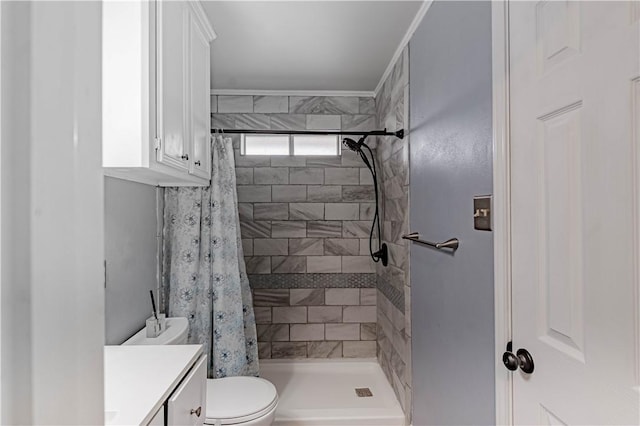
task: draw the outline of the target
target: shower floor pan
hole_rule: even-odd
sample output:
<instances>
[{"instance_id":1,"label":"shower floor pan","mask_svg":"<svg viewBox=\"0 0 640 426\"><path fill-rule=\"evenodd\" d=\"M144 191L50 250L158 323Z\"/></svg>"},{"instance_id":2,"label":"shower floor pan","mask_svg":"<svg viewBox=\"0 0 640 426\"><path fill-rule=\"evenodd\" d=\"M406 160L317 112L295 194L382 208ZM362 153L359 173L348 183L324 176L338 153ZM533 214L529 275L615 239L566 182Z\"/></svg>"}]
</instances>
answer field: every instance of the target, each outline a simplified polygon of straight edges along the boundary
<instances>
[{"instance_id":1,"label":"shower floor pan","mask_svg":"<svg viewBox=\"0 0 640 426\"><path fill-rule=\"evenodd\" d=\"M279 399L274 426L335 426L339 425L400 426L405 424L403 412L383 372L375 359L346 360L342 359L322 360L260 360L260 375L274 384L278 391Z\"/></svg>"}]
</instances>

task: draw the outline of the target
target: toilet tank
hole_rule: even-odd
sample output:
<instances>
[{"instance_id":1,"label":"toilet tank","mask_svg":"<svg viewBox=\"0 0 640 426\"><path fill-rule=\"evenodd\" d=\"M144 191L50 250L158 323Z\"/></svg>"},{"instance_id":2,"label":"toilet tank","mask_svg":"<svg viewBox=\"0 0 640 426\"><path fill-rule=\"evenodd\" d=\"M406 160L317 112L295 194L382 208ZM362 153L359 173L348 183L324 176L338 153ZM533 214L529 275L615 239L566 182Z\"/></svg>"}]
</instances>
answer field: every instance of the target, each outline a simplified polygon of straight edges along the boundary
<instances>
[{"instance_id":1,"label":"toilet tank","mask_svg":"<svg viewBox=\"0 0 640 426\"><path fill-rule=\"evenodd\" d=\"M166 330L157 337L153 338L146 337L146 327L141 330L133 336L123 343L123 345L170 345L187 344L188 329L188 322L187 318L181 317L166 318Z\"/></svg>"}]
</instances>

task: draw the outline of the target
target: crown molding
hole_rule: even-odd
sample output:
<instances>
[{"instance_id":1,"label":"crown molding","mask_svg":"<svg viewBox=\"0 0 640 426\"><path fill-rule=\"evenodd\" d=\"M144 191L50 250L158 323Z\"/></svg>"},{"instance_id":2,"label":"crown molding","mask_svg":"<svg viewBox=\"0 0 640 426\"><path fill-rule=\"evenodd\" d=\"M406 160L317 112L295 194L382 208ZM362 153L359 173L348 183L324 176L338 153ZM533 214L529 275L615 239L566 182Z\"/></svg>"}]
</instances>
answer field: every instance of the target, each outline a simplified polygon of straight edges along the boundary
<instances>
[{"instance_id":1,"label":"crown molding","mask_svg":"<svg viewBox=\"0 0 640 426\"><path fill-rule=\"evenodd\" d=\"M314 90L259 90L237 89L212 89L210 92L211 95L236 96L249 96L253 95L258 96L305 96L357 97L374 97L375 93L372 91L344 91Z\"/></svg>"},{"instance_id":2,"label":"crown molding","mask_svg":"<svg viewBox=\"0 0 640 426\"><path fill-rule=\"evenodd\" d=\"M379 94L385 82L391 73L397 61L400 57L404 49L408 44L414 33L417 29L433 2L433 0L424 0L421 6L402 39L383 74L380 79L373 93L375 98Z\"/></svg>"}]
</instances>

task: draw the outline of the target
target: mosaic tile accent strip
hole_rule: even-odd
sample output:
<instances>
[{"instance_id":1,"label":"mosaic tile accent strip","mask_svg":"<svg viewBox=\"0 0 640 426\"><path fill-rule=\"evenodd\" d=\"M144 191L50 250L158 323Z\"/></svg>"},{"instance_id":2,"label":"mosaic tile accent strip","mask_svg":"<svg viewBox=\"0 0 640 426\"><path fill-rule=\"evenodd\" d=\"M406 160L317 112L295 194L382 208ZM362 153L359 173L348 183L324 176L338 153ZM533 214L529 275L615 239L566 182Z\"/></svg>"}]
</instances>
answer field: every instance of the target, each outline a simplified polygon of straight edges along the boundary
<instances>
[{"instance_id":1,"label":"mosaic tile accent strip","mask_svg":"<svg viewBox=\"0 0 640 426\"><path fill-rule=\"evenodd\" d=\"M404 293L400 290L393 286L385 280L383 276L377 274L377 281L376 285L377 287L391 303L394 306L399 310L404 313L405 308L404 303Z\"/></svg>"},{"instance_id":2,"label":"mosaic tile accent strip","mask_svg":"<svg viewBox=\"0 0 640 426\"><path fill-rule=\"evenodd\" d=\"M252 289L301 289L324 288L376 288L376 274L372 273L337 273L333 274L317 273L301 273L299 274L252 274L248 276L250 283Z\"/></svg>"}]
</instances>

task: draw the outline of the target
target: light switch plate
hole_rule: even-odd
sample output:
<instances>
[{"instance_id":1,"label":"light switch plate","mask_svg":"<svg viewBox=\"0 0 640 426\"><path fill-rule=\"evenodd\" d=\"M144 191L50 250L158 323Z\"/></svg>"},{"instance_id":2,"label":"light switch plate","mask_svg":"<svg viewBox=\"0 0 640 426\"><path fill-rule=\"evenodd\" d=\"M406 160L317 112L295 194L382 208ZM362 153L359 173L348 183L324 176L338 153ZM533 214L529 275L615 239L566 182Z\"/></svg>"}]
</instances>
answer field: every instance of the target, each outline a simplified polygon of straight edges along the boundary
<instances>
[{"instance_id":1,"label":"light switch plate","mask_svg":"<svg viewBox=\"0 0 640 426\"><path fill-rule=\"evenodd\" d=\"M479 230L488 231L492 231L491 207L492 203L492 195L485 195L483 196L474 196L474 229Z\"/></svg>"}]
</instances>

